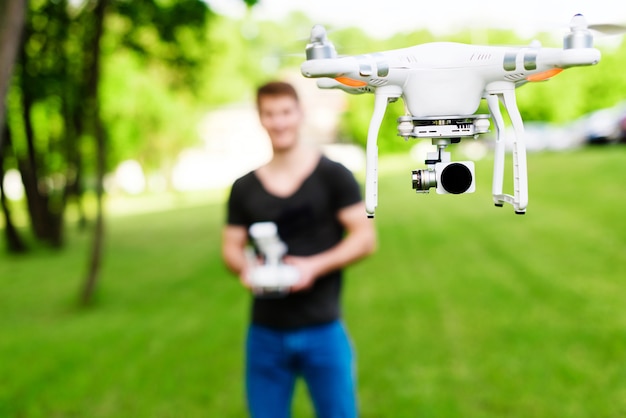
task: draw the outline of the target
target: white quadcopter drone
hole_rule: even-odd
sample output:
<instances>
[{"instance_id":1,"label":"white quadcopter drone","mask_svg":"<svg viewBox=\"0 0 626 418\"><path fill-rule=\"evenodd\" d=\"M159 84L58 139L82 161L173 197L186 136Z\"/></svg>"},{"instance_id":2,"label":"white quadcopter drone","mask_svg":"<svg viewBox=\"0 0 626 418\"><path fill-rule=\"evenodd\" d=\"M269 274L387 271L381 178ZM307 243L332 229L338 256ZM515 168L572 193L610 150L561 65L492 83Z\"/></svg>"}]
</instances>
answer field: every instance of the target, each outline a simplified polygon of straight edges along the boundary
<instances>
[{"instance_id":1,"label":"white quadcopter drone","mask_svg":"<svg viewBox=\"0 0 626 418\"><path fill-rule=\"evenodd\" d=\"M310 42L306 48L307 59L301 66L302 75L309 78L319 78L316 85L323 89L340 89L352 94L375 93L375 105L367 136L365 200L367 216L373 218L378 199L378 156L377 137L387 104L402 97L407 114L398 119L398 134L405 138L430 138L439 151L428 154L427 169L413 171L413 188L420 192L426 192L434 186L439 194L457 194L473 192L475 188L472 162L450 162L450 154L444 151L445 147L464 138L475 138L489 130L489 115L475 114L482 98L486 99L496 128L495 159L492 192L495 205L511 204L517 214L525 214L528 201L527 169L523 122L516 103L515 88L530 82L544 81L571 67L594 65L600 61L601 52L593 47L593 37L583 15L577 14L571 20L569 33L564 36L563 48L543 48L537 40L526 46L515 47L499 46L483 46L446 42L427 43L407 48L354 56L339 57L323 26L317 25L312 28ZM505 142L504 122L499 102L503 102L513 127L513 195L503 193Z\"/></svg>"},{"instance_id":2,"label":"white quadcopter drone","mask_svg":"<svg viewBox=\"0 0 626 418\"><path fill-rule=\"evenodd\" d=\"M259 222L251 225L249 229L249 233L263 260L263 264L259 264L253 250L247 251L248 262L253 266L249 279L253 289L257 294L274 295L278 295L285 294L291 286L297 283L300 277L299 271L293 266L282 263L282 259L287 252L287 246L279 237L276 224L272 222Z\"/></svg>"}]
</instances>

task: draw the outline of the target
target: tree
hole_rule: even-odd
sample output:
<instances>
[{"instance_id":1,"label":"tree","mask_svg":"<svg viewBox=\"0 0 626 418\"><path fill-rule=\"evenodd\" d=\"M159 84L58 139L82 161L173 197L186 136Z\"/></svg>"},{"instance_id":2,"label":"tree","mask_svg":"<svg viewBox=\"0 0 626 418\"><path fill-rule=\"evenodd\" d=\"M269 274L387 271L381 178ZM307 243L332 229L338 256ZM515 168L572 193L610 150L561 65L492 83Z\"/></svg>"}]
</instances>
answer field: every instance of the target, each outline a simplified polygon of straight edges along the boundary
<instances>
[{"instance_id":1,"label":"tree","mask_svg":"<svg viewBox=\"0 0 626 418\"><path fill-rule=\"evenodd\" d=\"M1 130L2 136L10 136L12 142L5 141L0 158L1 180L7 168L16 167L21 172L32 230L37 239L57 247L63 244L63 216L68 199L74 195L80 204L85 175L93 171L97 204L93 242L89 265L81 295L81 302L89 304L95 288L101 262L104 231L104 219L102 203L104 175L107 169L107 133L102 118L102 71L104 20L108 17L130 21L118 33L117 45L170 72L170 86L194 83L191 70L203 56L180 47L180 36L195 37L195 45L203 43L208 9L206 3L199 0L186 0L167 4L153 0L137 2L90 0L81 2L32 0L26 18L18 19L15 12L5 14L5 9L18 3L25 7L25 2L2 2L2 16L24 24L23 42L19 43L18 30L14 30L14 25L3 25L10 32L2 31L3 58L8 49L3 46L10 43L18 59L8 100L6 129ZM11 240L9 249L20 248L17 232L11 221L9 207L0 187L2 208L6 221L5 235ZM145 34L152 31L158 34L155 42L146 42ZM2 66L2 86L8 85L7 66ZM189 28L198 29L190 35Z\"/></svg>"},{"instance_id":2,"label":"tree","mask_svg":"<svg viewBox=\"0 0 626 418\"><path fill-rule=\"evenodd\" d=\"M101 65L100 64L100 42L102 37L104 21L108 0L99 0L94 9L91 35L87 44L90 52L90 70L86 79L86 99L90 113L90 122L96 145L96 199L97 205L95 225L92 246L87 273L81 294L81 301L83 305L89 304L92 300L96 284L101 271L100 267L102 259L104 232L103 196L104 192L105 158L105 140L106 136L101 117L99 86Z\"/></svg>"},{"instance_id":3,"label":"tree","mask_svg":"<svg viewBox=\"0 0 626 418\"><path fill-rule=\"evenodd\" d=\"M20 172L27 199L27 206L33 232L37 239L55 247L62 246L62 228L63 214L68 197L77 190L76 185L80 176L80 159L77 150L77 137L83 133L82 121L84 109L79 99L83 96L83 78L80 72L84 67L84 54L80 54L82 39L73 35L83 31L84 14L77 13L74 18L69 14L75 11L67 1L52 2L32 1L24 29L24 35L19 54L13 85L9 93L8 110L8 123L16 165Z\"/></svg>"},{"instance_id":4,"label":"tree","mask_svg":"<svg viewBox=\"0 0 626 418\"><path fill-rule=\"evenodd\" d=\"M27 4L26 0L21 1L1 0L0 3L0 159L3 154L3 139L5 119L5 98L9 87L15 61L20 42Z\"/></svg>"}]
</instances>

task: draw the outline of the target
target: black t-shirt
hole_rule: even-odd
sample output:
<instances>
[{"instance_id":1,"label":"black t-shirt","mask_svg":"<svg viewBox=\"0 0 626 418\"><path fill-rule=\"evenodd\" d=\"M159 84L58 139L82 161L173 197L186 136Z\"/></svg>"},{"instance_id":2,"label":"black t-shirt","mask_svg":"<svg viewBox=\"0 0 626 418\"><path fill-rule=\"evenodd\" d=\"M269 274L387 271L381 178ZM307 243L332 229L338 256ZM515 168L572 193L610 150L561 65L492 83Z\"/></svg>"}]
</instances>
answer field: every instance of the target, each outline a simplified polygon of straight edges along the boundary
<instances>
[{"instance_id":1,"label":"black t-shirt","mask_svg":"<svg viewBox=\"0 0 626 418\"><path fill-rule=\"evenodd\" d=\"M276 223L280 238L287 244L288 254L298 256L313 255L333 247L343 238L344 230L337 218L337 212L343 208L361 201L360 188L351 172L342 165L322 156L314 170L293 194L287 197L279 197L267 192L253 171L235 181L233 185L228 203L227 223L248 227L255 222L270 221ZM324 323L340 318L340 297L342 273L338 270L318 279L309 290L289 294L279 298L254 297L252 309L252 320L254 324L275 328L293 328Z\"/></svg>"}]
</instances>

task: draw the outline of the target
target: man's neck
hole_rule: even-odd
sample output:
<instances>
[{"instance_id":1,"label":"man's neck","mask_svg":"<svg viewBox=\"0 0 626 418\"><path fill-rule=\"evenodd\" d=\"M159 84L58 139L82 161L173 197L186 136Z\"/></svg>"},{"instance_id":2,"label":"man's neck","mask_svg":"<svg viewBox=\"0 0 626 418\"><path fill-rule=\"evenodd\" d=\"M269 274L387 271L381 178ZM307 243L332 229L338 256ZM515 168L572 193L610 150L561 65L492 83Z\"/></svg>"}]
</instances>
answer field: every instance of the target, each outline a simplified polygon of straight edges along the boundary
<instances>
[{"instance_id":1,"label":"man's neck","mask_svg":"<svg viewBox=\"0 0 626 418\"><path fill-rule=\"evenodd\" d=\"M284 197L292 195L302 184L305 180L315 169L319 161L320 156L319 152L306 146L299 145L280 152L275 152L271 161L267 164L259 168L256 172L257 176L267 191L275 195Z\"/></svg>"},{"instance_id":2,"label":"man's neck","mask_svg":"<svg viewBox=\"0 0 626 418\"><path fill-rule=\"evenodd\" d=\"M299 143L288 149L279 151L275 151L271 160L268 165L273 169L278 170L290 169L305 164L310 158L312 153L315 154L314 150L310 149L302 144Z\"/></svg>"}]
</instances>

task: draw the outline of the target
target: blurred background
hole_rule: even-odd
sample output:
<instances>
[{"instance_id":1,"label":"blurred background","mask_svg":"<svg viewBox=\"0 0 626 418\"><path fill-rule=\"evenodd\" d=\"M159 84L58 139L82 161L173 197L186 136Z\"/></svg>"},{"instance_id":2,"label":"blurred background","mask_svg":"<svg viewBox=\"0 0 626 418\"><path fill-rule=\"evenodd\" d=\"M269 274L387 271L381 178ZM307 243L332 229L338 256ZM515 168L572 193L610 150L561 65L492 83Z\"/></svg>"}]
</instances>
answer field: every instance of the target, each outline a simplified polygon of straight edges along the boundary
<instances>
[{"instance_id":1,"label":"blurred background","mask_svg":"<svg viewBox=\"0 0 626 418\"><path fill-rule=\"evenodd\" d=\"M419 2L399 1L171 0L12 0L0 2L0 234L0 417L244 417L241 353L249 299L221 264L220 243L225 201L232 180L270 159L271 149L258 122L254 102L255 86L275 78L295 83L307 113L303 137L364 178L364 147L374 98L319 89L299 72L311 26L324 23L340 54L361 54L438 41L501 45L526 45L537 38L543 46L560 47L572 15L582 12L590 23L626 24L626 11L612 0L547 2L532 0L518 6L496 0ZM491 205L492 135L450 147L455 160L462 156L477 161L478 191L473 195L449 197L412 194L409 171L422 165L431 141L405 141L396 136L397 118L405 112L400 101L388 107L379 138L381 185L377 227L380 239L378 254L349 271L344 312L359 354L359 391L363 417L620 417L626 414L626 314L622 306L626 273L626 42L621 34L599 34L594 38L603 58L596 67L570 69L549 82L524 86L516 91L529 148L530 205L524 218ZM300 386L294 407L297 416L313 416ZM484 102L478 113L489 113Z\"/></svg>"}]
</instances>

